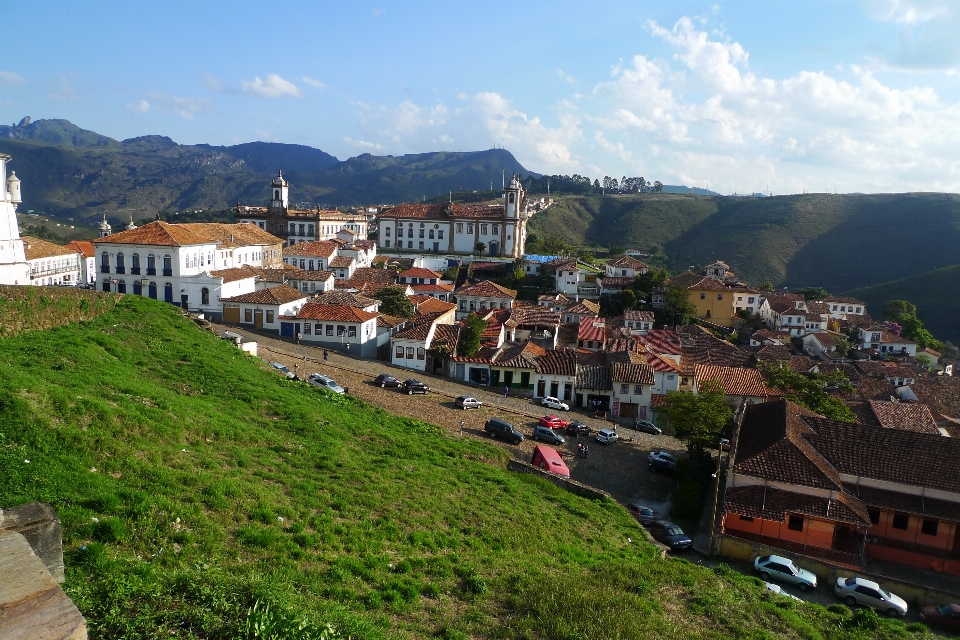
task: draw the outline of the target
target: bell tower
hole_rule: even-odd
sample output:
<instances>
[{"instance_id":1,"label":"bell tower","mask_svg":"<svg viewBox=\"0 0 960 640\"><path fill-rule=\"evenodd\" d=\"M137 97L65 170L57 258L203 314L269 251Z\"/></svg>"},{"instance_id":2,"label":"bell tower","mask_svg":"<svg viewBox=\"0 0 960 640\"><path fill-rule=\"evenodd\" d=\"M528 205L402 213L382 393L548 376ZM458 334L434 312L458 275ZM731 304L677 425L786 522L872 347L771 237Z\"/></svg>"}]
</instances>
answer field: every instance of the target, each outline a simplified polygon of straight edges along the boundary
<instances>
[{"instance_id":1,"label":"bell tower","mask_svg":"<svg viewBox=\"0 0 960 640\"><path fill-rule=\"evenodd\" d=\"M269 209L282 209L286 210L288 207L288 195L289 183L282 177L282 171L278 171L278 176L271 181L271 196Z\"/></svg>"},{"instance_id":2,"label":"bell tower","mask_svg":"<svg viewBox=\"0 0 960 640\"><path fill-rule=\"evenodd\" d=\"M13 171L7 178L7 165L13 157L0 152L0 284L15 284L24 285L29 284L29 266L26 261L24 246L19 234L16 212L17 206L21 201L21 188L20 181Z\"/></svg>"},{"instance_id":3,"label":"bell tower","mask_svg":"<svg viewBox=\"0 0 960 640\"><path fill-rule=\"evenodd\" d=\"M515 219L520 218L525 209L523 202L525 195L522 185L514 174L509 184L505 190L505 217L508 219Z\"/></svg>"}]
</instances>

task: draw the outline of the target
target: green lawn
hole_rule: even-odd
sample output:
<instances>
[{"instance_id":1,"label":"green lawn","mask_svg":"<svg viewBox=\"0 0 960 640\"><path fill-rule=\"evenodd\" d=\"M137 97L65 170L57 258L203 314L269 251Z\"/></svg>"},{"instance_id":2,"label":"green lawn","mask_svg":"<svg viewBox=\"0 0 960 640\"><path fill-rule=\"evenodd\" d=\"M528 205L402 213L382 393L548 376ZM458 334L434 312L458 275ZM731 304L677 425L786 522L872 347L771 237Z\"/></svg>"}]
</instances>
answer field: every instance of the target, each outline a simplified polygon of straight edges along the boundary
<instances>
[{"instance_id":1,"label":"green lawn","mask_svg":"<svg viewBox=\"0 0 960 640\"><path fill-rule=\"evenodd\" d=\"M925 630L835 606L798 605L766 593L756 580L722 568L711 571L680 559L661 559L626 512L611 502L584 500L533 477L505 471L506 452L477 439L453 437L426 423L394 416L349 397L339 397L281 378L230 345L198 329L167 305L131 295L96 320L0 340L0 507L32 500L53 502L63 521L67 578L64 588L88 618L91 638L310 638L328 623L352 638L440 638L619 639L648 638L895 638L922 635Z\"/></svg>"}]
</instances>

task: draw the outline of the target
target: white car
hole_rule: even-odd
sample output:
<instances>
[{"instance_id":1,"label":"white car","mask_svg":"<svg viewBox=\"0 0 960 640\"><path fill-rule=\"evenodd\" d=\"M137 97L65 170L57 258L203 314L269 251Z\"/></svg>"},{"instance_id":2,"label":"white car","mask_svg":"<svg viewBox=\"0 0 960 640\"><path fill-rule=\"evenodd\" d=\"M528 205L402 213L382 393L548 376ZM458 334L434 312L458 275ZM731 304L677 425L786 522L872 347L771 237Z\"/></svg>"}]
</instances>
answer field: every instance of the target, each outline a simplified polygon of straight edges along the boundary
<instances>
[{"instance_id":1,"label":"white car","mask_svg":"<svg viewBox=\"0 0 960 640\"><path fill-rule=\"evenodd\" d=\"M617 441L618 438L617 433L612 430L608 429L602 429L597 432L596 439L597 441L603 444L610 444Z\"/></svg>"},{"instance_id":2,"label":"white car","mask_svg":"<svg viewBox=\"0 0 960 640\"><path fill-rule=\"evenodd\" d=\"M288 379L292 379L297 376L292 372L284 365L278 362L274 362L269 365L274 368L281 373Z\"/></svg>"},{"instance_id":3,"label":"white car","mask_svg":"<svg viewBox=\"0 0 960 640\"><path fill-rule=\"evenodd\" d=\"M649 453L648 458L648 462L652 463L655 458L658 458L666 460L676 465L676 461L675 457L666 451L662 451L654 450Z\"/></svg>"},{"instance_id":4,"label":"white car","mask_svg":"<svg viewBox=\"0 0 960 640\"><path fill-rule=\"evenodd\" d=\"M333 379L318 373L312 373L307 380L308 383L314 386L325 389L338 394L344 394L345 390L335 381Z\"/></svg>"},{"instance_id":5,"label":"white car","mask_svg":"<svg viewBox=\"0 0 960 640\"><path fill-rule=\"evenodd\" d=\"M797 601L802 601L801 599L793 595L786 592L778 585L768 582L764 582L765 587L770 591L777 594L793 599Z\"/></svg>"},{"instance_id":6,"label":"white car","mask_svg":"<svg viewBox=\"0 0 960 640\"><path fill-rule=\"evenodd\" d=\"M850 578L838 577L836 581L834 590L836 595L844 599L849 606L860 604L872 607L886 613L891 617L906 615L909 606L902 598L886 591L875 582L857 577Z\"/></svg>"},{"instance_id":7,"label":"white car","mask_svg":"<svg viewBox=\"0 0 960 640\"><path fill-rule=\"evenodd\" d=\"M772 579L780 580L797 585L800 590L804 591L817 586L817 578L815 574L799 567L790 559L775 555L759 556L755 559L754 566L761 573L761 578L765 581Z\"/></svg>"},{"instance_id":8,"label":"white car","mask_svg":"<svg viewBox=\"0 0 960 640\"><path fill-rule=\"evenodd\" d=\"M569 405L565 403L554 397L544 397L541 404L555 410L560 410L569 411Z\"/></svg>"}]
</instances>

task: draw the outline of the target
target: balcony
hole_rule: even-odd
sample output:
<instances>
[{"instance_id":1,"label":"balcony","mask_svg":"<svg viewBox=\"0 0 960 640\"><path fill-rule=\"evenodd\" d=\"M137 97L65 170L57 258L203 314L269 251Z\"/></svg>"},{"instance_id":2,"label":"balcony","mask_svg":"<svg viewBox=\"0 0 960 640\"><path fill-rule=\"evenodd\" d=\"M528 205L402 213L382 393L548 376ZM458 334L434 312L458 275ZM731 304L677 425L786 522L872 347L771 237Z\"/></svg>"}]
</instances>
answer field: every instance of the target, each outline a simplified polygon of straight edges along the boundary
<instances>
[{"instance_id":1,"label":"balcony","mask_svg":"<svg viewBox=\"0 0 960 640\"><path fill-rule=\"evenodd\" d=\"M164 268L163 271L162 275L166 277L172 277L172 269L168 269Z\"/></svg>"},{"instance_id":2,"label":"balcony","mask_svg":"<svg viewBox=\"0 0 960 640\"><path fill-rule=\"evenodd\" d=\"M110 269L109 265L101 265L100 269L100 273L106 274L110 274Z\"/></svg>"},{"instance_id":3,"label":"balcony","mask_svg":"<svg viewBox=\"0 0 960 640\"><path fill-rule=\"evenodd\" d=\"M156 269L153 267L147 267L146 271L146 275L151 276L155 276L156 274Z\"/></svg>"},{"instance_id":4,"label":"balcony","mask_svg":"<svg viewBox=\"0 0 960 640\"><path fill-rule=\"evenodd\" d=\"M117 266L116 269L116 273L119 274L125 274L126 271L124 266Z\"/></svg>"},{"instance_id":5,"label":"balcony","mask_svg":"<svg viewBox=\"0 0 960 640\"><path fill-rule=\"evenodd\" d=\"M139 266L135 266L131 267L130 272L133 275L139 275L141 274L141 270Z\"/></svg>"}]
</instances>

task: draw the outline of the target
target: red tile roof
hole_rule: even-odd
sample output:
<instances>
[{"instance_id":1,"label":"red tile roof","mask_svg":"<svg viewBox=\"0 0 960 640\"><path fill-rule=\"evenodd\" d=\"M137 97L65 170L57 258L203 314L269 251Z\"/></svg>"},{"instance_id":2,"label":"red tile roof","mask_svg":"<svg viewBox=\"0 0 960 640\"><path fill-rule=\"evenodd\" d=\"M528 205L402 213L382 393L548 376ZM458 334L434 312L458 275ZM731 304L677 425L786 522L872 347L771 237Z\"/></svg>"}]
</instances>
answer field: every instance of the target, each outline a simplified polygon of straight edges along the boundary
<instances>
[{"instance_id":1,"label":"red tile roof","mask_svg":"<svg viewBox=\"0 0 960 640\"><path fill-rule=\"evenodd\" d=\"M598 341L602 343L605 339L605 322L603 319L588 317L583 317L579 323L578 340L591 341Z\"/></svg>"},{"instance_id":2,"label":"red tile roof","mask_svg":"<svg viewBox=\"0 0 960 640\"><path fill-rule=\"evenodd\" d=\"M88 258L95 256L95 249L92 241L84 240L74 240L69 243L66 246L71 248L81 253Z\"/></svg>"},{"instance_id":3,"label":"red tile roof","mask_svg":"<svg viewBox=\"0 0 960 640\"><path fill-rule=\"evenodd\" d=\"M60 245L44 240L28 236L22 236L21 239L24 244L25 258L30 260L77 254L82 252L69 246Z\"/></svg>"},{"instance_id":4,"label":"red tile roof","mask_svg":"<svg viewBox=\"0 0 960 640\"><path fill-rule=\"evenodd\" d=\"M321 257L328 258L334 255L338 249L338 245L330 241L311 241L309 242L302 242L295 245L283 248L283 254L286 256L298 256Z\"/></svg>"},{"instance_id":5,"label":"red tile roof","mask_svg":"<svg viewBox=\"0 0 960 640\"><path fill-rule=\"evenodd\" d=\"M412 284L408 285L413 289L414 292L421 293L429 292L446 293L450 293L454 289L453 285L440 282L433 284Z\"/></svg>"},{"instance_id":6,"label":"red tile roof","mask_svg":"<svg viewBox=\"0 0 960 640\"><path fill-rule=\"evenodd\" d=\"M425 268L414 267L399 273L399 277L412 278L439 279L441 274Z\"/></svg>"},{"instance_id":7,"label":"red tile roof","mask_svg":"<svg viewBox=\"0 0 960 640\"><path fill-rule=\"evenodd\" d=\"M610 365L611 375L612 381L616 383L622 383L654 385L654 372L653 368L645 364L628 364L616 362Z\"/></svg>"},{"instance_id":8,"label":"red tile roof","mask_svg":"<svg viewBox=\"0 0 960 640\"><path fill-rule=\"evenodd\" d=\"M625 268L637 270L647 269L648 265L630 256L623 256L608 264L608 266L616 268Z\"/></svg>"},{"instance_id":9,"label":"red tile roof","mask_svg":"<svg viewBox=\"0 0 960 640\"><path fill-rule=\"evenodd\" d=\"M547 351L532 341L517 345L505 346L503 350L497 355L492 364L498 367L511 368L528 368L532 369L536 367L537 359L547 354Z\"/></svg>"},{"instance_id":10,"label":"red tile roof","mask_svg":"<svg viewBox=\"0 0 960 640\"><path fill-rule=\"evenodd\" d=\"M785 522L787 514L807 515L817 518L869 526L871 522L867 508L861 501L846 493L840 493L836 499L787 491L767 486L755 485L727 489L724 498L724 509L729 512L752 518L757 518L777 522Z\"/></svg>"},{"instance_id":11,"label":"red tile roof","mask_svg":"<svg viewBox=\"0 0 960 640\"><path fill-rule=\"evenodd\" d=\"M222 299L223 302L253 304L280 305L309 298L309 294L304 293L286 284L268 288L240 295Z\"/></svg>"},{"instance_id":12,"label":"red tile roof","mask_svg":"<svg viewBox=\"0 0 960 640\"><path fill-rule=\"evenodd\" d=\"M168 246L179 246L215 243L222 247L230 247L254 245L271 245L282 244L283 240L264 231L255 225L248 223L232 224L210 223L195 223L175 224L159 221L155 221L131 230L127 230L93 241L98 244L130 244Z\"/></svg>"},{"instance_id":13,"label":"red tile roof","mask_svg":"<svg viewBox=\"0 0 960 640\"><path fill-rule=\"evenodd\" d=\"M570 376L571 377L575 376L577 372L577 353L575 349L569 349L565 348L546 352L536 360L536 372L548 375Z\"/></svg>"},{"instance_id":14,"label":"red tile roof","mask_svg":"<svg viewBox=\"0 0 960 640\"><path fill-rule=\"evenodd\" d=\"M623 319L627 321L654 322L654 314L652 311L628 310L623 313Z\"/></svg>"},{"instance_id":15,"label":"red tile roof","mask_svg":"<svg viewBox=\"0 0 960 640\"><path fill-rule=\"evenodd\" d=\"M307 303L302 307L300 311L296 316L299 319L308 319L329 321L352 322L361 323L376 318L379 314L365 311L356 307L344 305L329 305L313 303Z\"/></svg>"},{"instance_id":16,"label":"red tile roof","mask_svg":"<svg viewBox=\"0 0 960 640\"><path fill-rule=\"evenodd\" d=\"M338 256L329 261L329 268L348 268L352 266L357 260L352 256Z\"/></svg>"},{"instance_id":17,"label":"red tile roof","mask_svg":"<svg viewBox=\"0 0 960 640\"><path fill-rule=\"evenodd\" d=\"M705 381L715 381L721 384L725 395L736 396L765 397L779 396L783 394L778 390L767 387L759 370L733 367L702 365L696 365L695 372L698 386L702 386Z\"/></svg>"},{"instance_id":18,"label":"red tile roof","mask_svg":"<svg viewBox=\"0 0 960 640\"><path fill-rule=\"evenodd\" d=\"M471 218L498 219L504 217L504 207L500 205L456 204L449 203L437 204L405 203L383 210L379 214L379 219L400 218L433 219Z\"/></svg>"},{"instance_id":19,"label":"red tile roof","mask_svg":"<svg viewBox=\"0 0 960 640\"><path fill-rule=\"evenodd\" d=\"M228 268L230 269L215 270L210 272L211 277L222 278L224 283L232 282L249 278L253 278L257 277L255 273L243 268Z\"/></svg>"},{"instance_id":20,"label":"red tile roof","mask_svg":"<svg viewBox=\"0 0 960 640\"><path fill-rule=\"evenodd\" d=\"M455 292L457 296L474 296L500 298L516 299L517 291L507 288L488 280L484 280L476 284L463 287Z\"/></svg>"}]
</instances>

